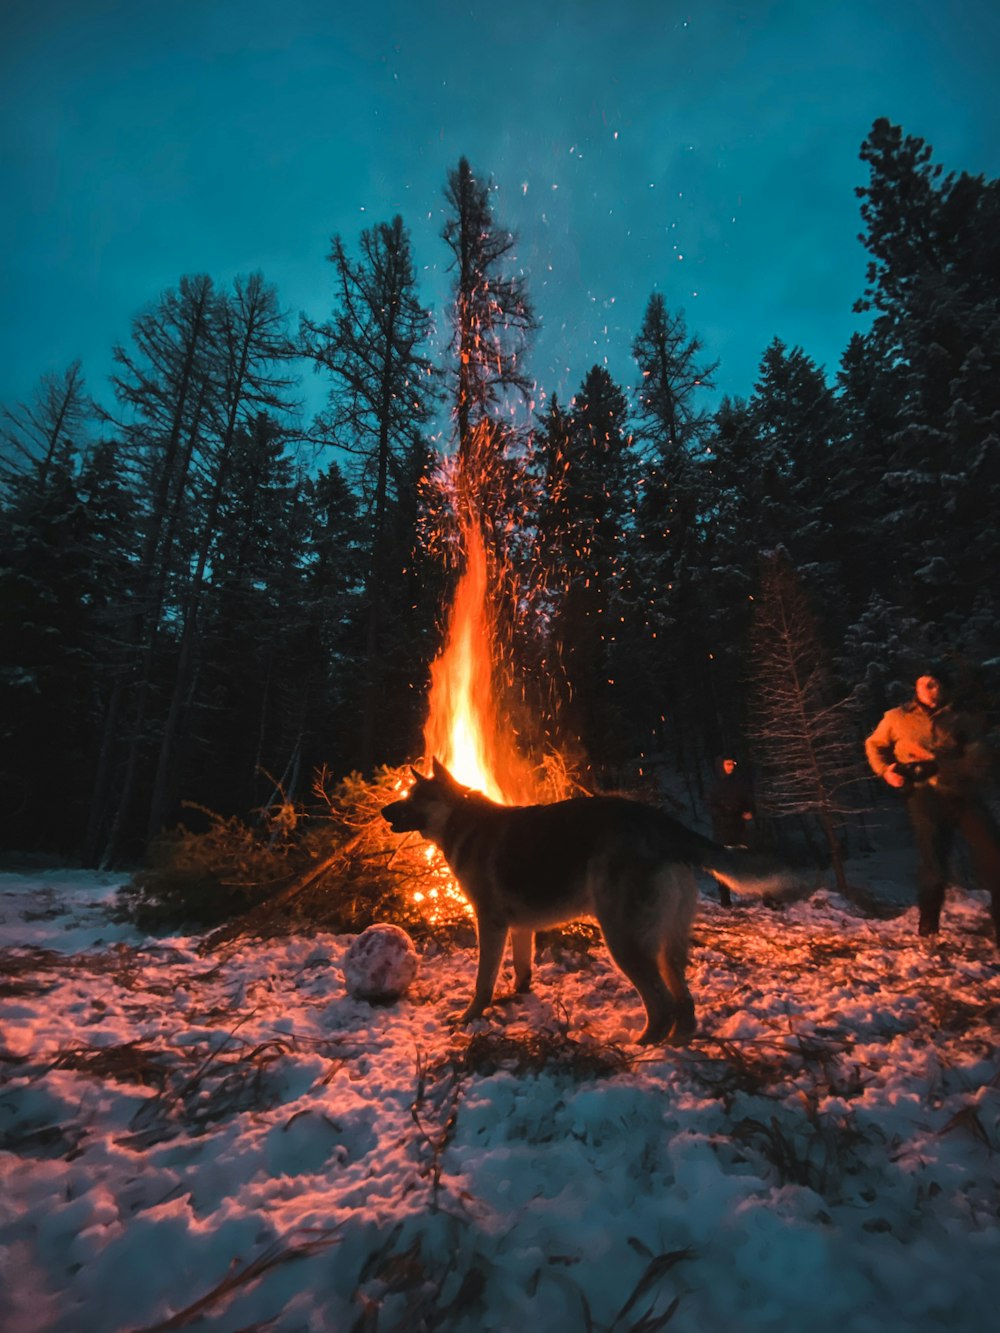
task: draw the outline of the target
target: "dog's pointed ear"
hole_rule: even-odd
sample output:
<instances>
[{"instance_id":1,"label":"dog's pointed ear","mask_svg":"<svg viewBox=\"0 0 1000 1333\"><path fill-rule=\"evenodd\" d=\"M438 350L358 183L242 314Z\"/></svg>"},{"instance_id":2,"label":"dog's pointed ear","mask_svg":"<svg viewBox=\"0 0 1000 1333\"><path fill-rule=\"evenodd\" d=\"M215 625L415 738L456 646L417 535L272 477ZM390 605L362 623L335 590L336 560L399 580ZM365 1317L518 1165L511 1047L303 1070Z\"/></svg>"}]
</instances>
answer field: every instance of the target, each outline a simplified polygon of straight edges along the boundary
<instances>
[{"instance_id":1,"label":"dog's pointed ear","mask_svg":"<svg viewBox=\"0 0 1000 1333\"><path fill-rule=\"evenodd\" d=\"M456 781L452 775L435 756L432 760L432 769L434 779L443 784L453 787L458 785Z\"/></svg>"},{"instance_id":2,"label":"dog's pointed ear","mask_svg":"<svg viewBox=\"0 0 1000 1333\"><path fill-rule=\"evenodd\" d=\"M410 765L410 771L416 783L418 784L427 780L418 771L413 765Z\"/></svg>"}]
</instances>

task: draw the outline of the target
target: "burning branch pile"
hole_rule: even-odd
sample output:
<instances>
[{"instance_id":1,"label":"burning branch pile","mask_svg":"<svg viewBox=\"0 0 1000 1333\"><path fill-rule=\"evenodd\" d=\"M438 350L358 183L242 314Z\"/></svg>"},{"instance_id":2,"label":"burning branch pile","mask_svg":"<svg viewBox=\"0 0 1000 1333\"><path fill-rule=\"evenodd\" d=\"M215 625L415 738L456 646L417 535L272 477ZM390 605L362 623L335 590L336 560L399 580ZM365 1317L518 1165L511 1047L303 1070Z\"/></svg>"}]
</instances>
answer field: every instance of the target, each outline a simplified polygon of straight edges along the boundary
<instances>
[{"instance_id":1,"label":"burning branch pile","mask_svg":"<svg viewBox=\"0 0 1000 1333\"><path fill-rule=\"evenodd\" d=\"M381 807L396 798L411 782L408 768L381 768L369 782L354 774L333 785L327 772L318 772L314 784L315 803L307 808L281 806L281 819L271 818L257 831L239 820L210 816L210 829L200 834L181 828L160 843L152 865L137 874L121 895L125 911L146 927L194 921L219 927L207 940L208 948L242 935L271 936L308 924L340 932L356 932L379 920L391 920L421 933L449 930L466 919L468 908L438 853L414 836L399 844L380 815Z\"/></svg>"},{"instance_id":2,"label":"burning branch pile","mask_svg":"<svg viewBox=\"0 0 1000 1333\"><path fill-rule=\"evenodd\" d=\"M354 773L334 784L326 770L316 773L310 807L283 805L269 812L258 830L238 819L209 814L210 827L200 834L181 827L158 842L150 866L137 873L121 892L122 911L148 929L195 923L217 928L204 942L207 950L243 936L271 937L308 926L353 934L380 920L405 926L414 936L448 937L471 926L470 908L437 849L413 834L400 841L381 816L381 809L407 789L412 780L409 767L381 767L369 781ZM535 776L536 790L552 799L570 786L571 778L558 755L548 755Z\"/></svg>"}]
</instances>

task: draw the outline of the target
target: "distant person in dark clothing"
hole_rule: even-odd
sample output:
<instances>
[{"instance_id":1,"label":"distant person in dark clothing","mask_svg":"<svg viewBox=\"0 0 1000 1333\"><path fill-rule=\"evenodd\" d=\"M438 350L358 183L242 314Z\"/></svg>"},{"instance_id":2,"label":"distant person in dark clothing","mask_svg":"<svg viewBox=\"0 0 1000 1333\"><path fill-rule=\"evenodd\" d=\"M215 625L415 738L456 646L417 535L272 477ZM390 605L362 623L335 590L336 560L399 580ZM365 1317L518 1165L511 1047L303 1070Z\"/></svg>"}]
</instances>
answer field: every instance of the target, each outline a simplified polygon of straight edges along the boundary
<instances>
[{"instance_id":1,"label":"distant person in dark clothing","mask_svg":"<svg viewBox=\"0 0 1000 1333\"><path fill-rule=\"evenodd\" d=\"M989 773L991 756L975 721L948 704L942 670L930 670L916 679L914 699L902 706L887 711L864 745L872 771L904 795L919 857L918 884L919 935L931 937L937 935L948 877L949 861L956 831L961 832L970 848L979 887L990 892L995 933L1000 946L1000 832L981 794Z\"/></svg>"},{"instance_id":2,"label":"distant person in dark clothing","mask_svg":"<svg viewBox=\"0 0 1000 1333\"><path fill-rule=\"evenodd\" d=\"M708 799L712 822L713 837L717 842L731 846L748 846L751 824L756 812L751 787L737 771L738 765L734 758L721 756L716 761L716 774ZM724 906L731 906L731 895L728 886L719 884L720 900Z\"/></svg>"}]
</instances>

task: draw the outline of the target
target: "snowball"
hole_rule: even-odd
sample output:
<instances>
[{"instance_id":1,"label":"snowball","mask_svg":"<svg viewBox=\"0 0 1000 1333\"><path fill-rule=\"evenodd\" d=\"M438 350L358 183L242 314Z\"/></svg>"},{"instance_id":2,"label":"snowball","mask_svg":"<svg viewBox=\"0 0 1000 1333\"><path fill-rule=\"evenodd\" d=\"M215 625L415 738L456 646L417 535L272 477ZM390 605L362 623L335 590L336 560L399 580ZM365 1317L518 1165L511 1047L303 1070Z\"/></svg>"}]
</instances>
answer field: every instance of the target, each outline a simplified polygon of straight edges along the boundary
<instances>
[{"instance_id":1,"label":"snowball","mask_svg":"<svg viewBox=\"0 0 1000 1333\"><path fill-rule=\"evenodd\" d=\"M368 927L352 941L344 956L343 969L348 992L355 998L382 1002L395 1000L404 995L416 975L418 956L411 938L401 927L387 923L380 923Z\"/></svg>"}]
</instances>

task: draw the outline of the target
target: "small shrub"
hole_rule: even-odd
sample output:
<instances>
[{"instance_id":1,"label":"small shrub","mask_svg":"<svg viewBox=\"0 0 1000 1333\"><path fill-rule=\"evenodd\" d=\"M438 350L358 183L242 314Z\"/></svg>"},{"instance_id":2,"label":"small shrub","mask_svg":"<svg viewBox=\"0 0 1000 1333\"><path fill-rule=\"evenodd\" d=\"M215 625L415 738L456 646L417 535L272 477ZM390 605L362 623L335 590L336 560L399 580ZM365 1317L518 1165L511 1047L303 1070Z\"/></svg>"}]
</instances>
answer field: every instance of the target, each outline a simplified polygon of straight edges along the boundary
<instances>
[{"instance_id":1,"label":"small shrub","mask_svg":"<svg viewBox=\"0 0 1000 1333\"><path fill-rule=\"evenodd\" d=\"M209 829L196 833L182 826L158 836L149 846L147 866L136 873L121 894L121 904L128 916L145 929L188 923L211 926L223 922L265 900L273 891L287 882L297 860L285 846L269 845L267 840L237 817L224 818L209 812Z\"/></svg>"}]
</instances>

